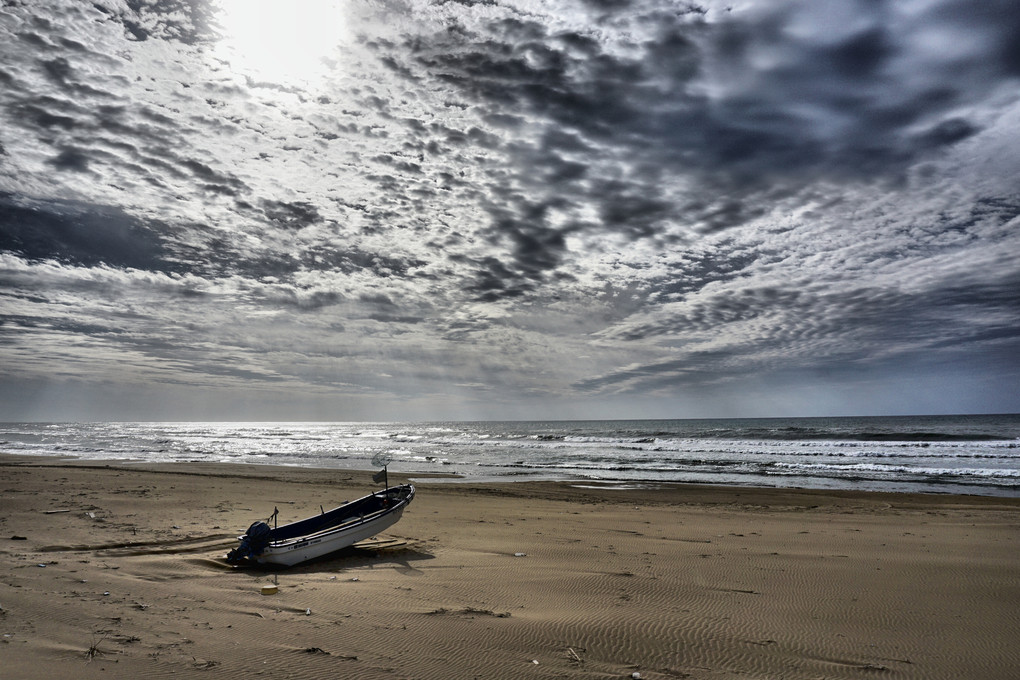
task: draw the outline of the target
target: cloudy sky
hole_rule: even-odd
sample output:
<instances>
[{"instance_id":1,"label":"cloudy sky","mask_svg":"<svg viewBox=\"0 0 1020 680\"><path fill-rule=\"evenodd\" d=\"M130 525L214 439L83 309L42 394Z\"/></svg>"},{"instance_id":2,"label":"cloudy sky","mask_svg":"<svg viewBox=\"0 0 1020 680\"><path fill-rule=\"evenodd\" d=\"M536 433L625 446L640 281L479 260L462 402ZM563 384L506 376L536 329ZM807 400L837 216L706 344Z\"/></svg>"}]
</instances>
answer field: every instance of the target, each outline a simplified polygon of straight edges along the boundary
<instances>
[{"instance_id":1,"label":"cloudy sky","mask_svg":"<svg viewBox=\"0 0 1020 680\"><path fill-rule=\"evenodd\" d=\"M589 418L1020 412L1020 11L1015 0L648 0L4 0L0 12L0 420Z\"/></svg>"}]
</instances>

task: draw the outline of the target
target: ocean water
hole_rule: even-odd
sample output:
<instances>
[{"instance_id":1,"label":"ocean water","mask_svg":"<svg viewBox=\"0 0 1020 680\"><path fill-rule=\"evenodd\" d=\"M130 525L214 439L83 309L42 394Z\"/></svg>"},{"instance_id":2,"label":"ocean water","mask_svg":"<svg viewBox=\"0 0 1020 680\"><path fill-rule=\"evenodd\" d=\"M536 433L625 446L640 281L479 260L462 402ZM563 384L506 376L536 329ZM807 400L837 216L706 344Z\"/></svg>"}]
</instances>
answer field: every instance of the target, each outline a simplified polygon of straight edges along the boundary
<instances>
[{"instance_id":1,"label":"ocean water","mask_svg":"<svg viewBox=\"0 0 1020 680\"><path fill-rule=\"evenodd\" d=\"M344 469L371 469L385 459L393 472L412 477L429 473L451 475L451 481L553 480L624 485L684 482L738 485L1020 496L1020 415L961 416L670 420L372 423L0 423L0 451L16 454L101 460L160 462L190 461L263 464Z\"/></svg>"}]
</instances>

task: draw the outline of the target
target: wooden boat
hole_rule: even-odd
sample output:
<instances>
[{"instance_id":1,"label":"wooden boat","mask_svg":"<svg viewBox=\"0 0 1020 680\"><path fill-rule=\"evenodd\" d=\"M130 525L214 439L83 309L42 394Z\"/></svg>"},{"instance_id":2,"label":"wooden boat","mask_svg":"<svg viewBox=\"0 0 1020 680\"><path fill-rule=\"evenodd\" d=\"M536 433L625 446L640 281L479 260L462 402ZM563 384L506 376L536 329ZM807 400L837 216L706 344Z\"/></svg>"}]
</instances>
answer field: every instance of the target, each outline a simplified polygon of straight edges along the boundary
<instances>
[{"instance_id":1,"label":"wooden boat","mask_svg":"<svg viewBox=\"0 0 1020 680\"><path fill-rule=\"evenodd\" d=\"M237 537L241 544L227 554L227 561L233 563L247 562L267 565L292 566L336 551L375 535L396 523L415 496L415 487L409 483L384 489L311 517L273 528L261 521L253 523L244 535Z\"/></svg>"}]
</instances>

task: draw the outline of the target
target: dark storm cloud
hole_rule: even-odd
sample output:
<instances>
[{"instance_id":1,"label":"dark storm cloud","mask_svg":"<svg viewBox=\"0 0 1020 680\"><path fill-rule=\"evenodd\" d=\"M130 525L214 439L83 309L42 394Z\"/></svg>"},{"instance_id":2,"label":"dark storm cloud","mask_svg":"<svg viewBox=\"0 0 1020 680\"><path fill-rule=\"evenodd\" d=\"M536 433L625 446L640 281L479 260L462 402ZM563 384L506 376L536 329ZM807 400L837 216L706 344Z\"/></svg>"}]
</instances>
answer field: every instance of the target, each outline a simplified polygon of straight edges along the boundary
<instances>
[{"instance_id":1,"label":"dark storm cloud","mask_svg":"<svg viewBox=\"0 0 1020 680\"><path fill-rule=\"evenodd\" d=\"M488 257L478 262L474 282L468 286L468 290L476 295L478 300L488 302L493 302L521 297L535 289L535 285L520 273L508 267L499 259L492 257Z\"/></svg>"},{"instance_id":2,"label":"dark storm cloud","mask_svg":"<svg viewBox=\"0 0 1020 680\"><path fill-rule=\"evenodd\" d=\"M677 265L676 275L651 286L656 298L676 302L659 313L650 310L646 322L634 318L607 335L630 342L661 338L677 345L672 359L637 363L575 383L580 390L638 393L668 387L709 385L750 375L775 372L777 365L794 366L803 374L851 374L855 365L862 371L906 366L978 364L1014 371L1020 354L1020 334L1014 322L1020 309L1020 270L1012 262L1006 234L1016 220L1020 201L978 201L970 210L931 223L907 225L885 236L886 251L845 251L844 270L765 285L751 284L785 255L777 251L714 253L727 265L716 266L696 257ZM853 271L874 269L876 262L901 262L903 268L929 280L914 286L909 277L895 283L865 280L853 275ZM929 255L940 250L958 266L955 274L943 274L936 266L917 267ZM962 245L985 240L991 258L970 263ZM935 235L954 237L941 245ZM836 277L829 285L821 283L825 275ZM727 284L744 280L740 287Z\"/></svg>"},{"instance_id":3,"label":"dark storm cloud","mask_svg":"<svg viewBox=\"0 0 1020 680\"><path fill-rule=\"evenodd\" d=\"M721 99L723 128L742 130L752 123L757 133L784 146L790 144L803 155L801 166L857 175L874 171L895 172L925 149L912 143L915 128L944 129L947 124L957 130L950 135L935 133L946 144L967 137L959 131L978 128L976 123L949 114L956 107L983 97L1011 72L1006 56L1015 34L1017 12L1010 2L985 3L976 13L959 3L938 3L912 16L897 13L896 2L819 3L816 14L806 4L776 3L777 10L752 13L752 22L739 19L724 22L708 42L723 72L749 81ZM761 153L769 160L771 145L750 140L737 146L740 154L751 160ZM774 64L768 68L748 68L756 56L770 55ZM945 50L934 40L959 40L965 48ZM838 11L837 17L826 23L825 10ZM841 16L850 21L853 28L835 25ZM795 112L814 108L810 118ZM814 148L796 142L806 137ZM794 24L799 30L796 37L791 35Z\"/></svg>"},{"instance_id":4,"label":"dark storm cloud","mask_svg":"<svg viewBox=\"0 0 1020 680\"><path fill-rule=\"evenodd\" d=\"M68 170L80 172L84 172L88 170L89 157L86 153L79 149L66 147L61 149L58 155L48 161L58 170Z\"/></svg>"},{"instance_id":5,"label":"dark storm cloud","mask_svg":"<svg viewBox=\"0 0 1020 680\"><path fill-rule=\"evenodd\" d=\"M1008 0L994 0L976 5L965 0L952 0L934 5L929 9L928 15L933 21L946 25L959 26L967 31L971 37L980 38L983 50L987 51L989 69L991 73L1000 72L1014 76L1020 76L1020 43L1016 40L1020 27L1020 14L1017 10L1016 5Z\"/></svg>"},{"instance_id":6,"label":"dark storm cloud","mask_svg":"<svg viewBox=\"0 0 1020 680\"><path fill-rule=\"evenodd\" d=\"M33 260L53 259L63 262L88 266L107 264L111 266L171 272L174 268L167 258L158 235L150 225L113 208L101 209L91 205L83 205L66 202L38 205L22 205L10 194L0 193L0 250L12 252Z\"/></svg>"},{"instance_id":7,"label":"dark storm cloud","mask_svg":"<svg viewBox=\"0 0 1020 680\"><path fill-rule=\"evenodd\" d=\"M151 39L177 41L190 45L211 39L217 34L215 6L207 0L127 0L123 3L98 0L91 5L107 16L108 20L119 23L131 40L144 41Z\"/></svg>"},{"instance_id":8,"label":"dark storm cloud","mask_svg":"<svg viewBox=\"0 0 1020 680\"><path fill-rule=\"evenodd\" d=\"M955 144L979 132L979 128L967 120L960 118L949 118L924 131L916 137L916 147L920 149L932 149Z\"/></svg>"},{"instance_id":9,"label":"dark storm cloud","mask_svg":"<svg viewBox=\"0 0 1020 680\"><path fill-rule=\"evenodd\" d=\"M237 244L200 225L185 226L138 218L117 208L63 201L22 203L9 194L0 194L0 249L33 260L54 260L64 263L88 267L103 265L165 273L175 273L268 275L289 276L303 267L301 263L286 256L242 249Z\"/></svg>"},{"instance_id":10,"label":"dark storm cloud","mask_svg":"<svg viewBox=\"0 0 1020 680\"><path fill-rule=\"evenodd\" d=\"M151 218L141 219L117 208L63 201L25 203L8 193L0 193L0 249L33 260L52 260L85 267L103 265L166 273L193 273L203 275L239 274L257 277L267 275L289 277L301 270L375 271L380 276L405 275L409 268L422 265L421 261L399 259L361 251L357 248L339 249L321 246L295 256L264 249L249 249L205 226L162 223ZM270 221L286 231L316 222L302 206L270 205L267 210ZM326 293L312 297L317 303L302 299L297 306L314 307L332 303L335 299Z\"/></svg>"},{"instance_id":11,"label":"dark storm cloud","mask_svg":"<svg viewBox=\"0 0 1020 680\"><path fill-rule=\"evenodd\" d=\"M27 103L13 106L12 110L16 113L23 124L27 123L39 128L46 130L55 128L67 131L73 130L79 126L79 120L73 116L58 111L63 106L51 98L41 98L35 103ZM43 106L44 102L57 104L57 106L49 110Z\"/></svg>"},{"instance_id":12,"label":"dark storm cloud","mask_svg":"<svg viewBox=\"0 0 1020 680\"><path fill-rule=\"evenodd\" d=\"M33 317L10 315L0 315L0 335L13 335L24 329L45 329L67 334L102 337L119 335L123 332L113 327L92 323L86 323L67 320L55 320L51 317Z\"/></svg>"},{"instance_id":13,"label":"dark storm cloud","mask_svg":"<svg viewBox=\"0 0 1020 680\"><path fill-rule=\"evenodd\" d=\"M289 230L300 229L309 226L321 220L317 207L306 202L292 202L270 201L263 201L263 208L268 219L277 227Z\"/></svg>"},{"instance_id":14,"label":"dark storm cloud","mask_svg":"<svg viewBox=\"0 0 1020 680\"><path fill-rule=\"evenodd\" d=\"M59 170L105 173L124 171L132 181L143 180L156 185L164 185L168 175L174 180L195 179L200 190L231 196L243 195L248 189L242 181L198 159L182 155L178 129L179 121L158 112L111 95L103 95L99 104L94 92L87 95L77 92L72 100L54 94L34 95L20 82L9 95L10 122L50 149L49 163Z\"/></svg>"},{"instance_id":15,"label":"dark storm cloud","mask_svg":"<svg viewBox=\"0 0 1020 680\"><path fill-rule=\"evenodd\" d=\"M566 250L564 235L562 231L550 227L547 223L549 211L558 201L539 203L530 202L522 197L514 197L512 211L498 206L490 206L489 211L492 218L491 238L498 242L504 242L509 249L510 260L513 264L515 274L523 279L542 279L545 272L557 268Z\"/></svg>"},{"instance_id":16,"label":"dark storm cloud","mask_svg":"<svg viewBox=\"0 0 1020 680\"><path fill-rule=\"evenodd\" d=\"M382 253L366 251L356 246L339 244L323 243L309 248L300 255L300 264L303 269L310 271L339 272L347 275L365 271L381 278L411 278L410 270L424 266L427 262L421 259L410 257L398 257Z\"/></svg>"},{"instance_id":17,"label":"dark storm cloud","mask_svg":"<svg viewBox=\"0 0 1020 680\"><path fill-rule=\"evenodd\" d=\"M643 236L667 222L705 222L708 230L743 224L760 213L738 209L739 195L778 181L799 186L823 176L896 179L909 162L933 148L958 142L980 131L981 123L948 112L983 95L1001 78L1012 73L1016 16L1009 2L996 2L975 13L936 6L918 19L897 17L888 3L861 1L842 8L860 29L833 31L821 11L796 3L773 3L744 14L722 15L707 23L702 8L690 6L671 12L635 2L630 22L653 27L648 36L623 55L577 32L560 32L533 21L503 19L469 29L453 23L446 34L407 43L419 67L495 113L533 119L559 134L573 135L583 145L608 145L614 154L598 162L623 168L655 166L658 177L609 180L574 189L600 201L603 226ZM670 210L671 201L654 199L677 173L694 173L705 190L739 192L723 215L715 208L701 215ZM922 41L932 21L949 35L981 35L990 38L949 59L910 45ZM557 168L568 169L565 179L583 178L586 165L576 161L569 166L548 147L529 150L520 160L528 170L550 168L543 177L557 177ZM592 3L600 9L621 9L631 3ZM713 75L720 78L718 87L702 87Z\"/></svg>"},{"instance_id":18,"label":"dark storm cloud","mask_svg":"<svg viewBox=\"0 0 1020 680\"><path fill-rule=\"evenodd\" d=\"M770 323L771 336L747 336L745 347L714 350L691 349L679 352L680 358L635 365L578 382L576 388L596 392L609 389L640 393L668 386L698 386L773 371L778 357L801 372L862 371L884 365L892 372L898 362L915 362L920 348L927 364L949 365L982 360L989 365L1016 366L1015 356L1020 356L1020 330L1006 317L1020 309L1020 272L1001 280L983 284L955 285L951 282L916 294L874 287L864 287L821 296L793 290L757 289L713 299L669 320L674 329L693 334L708 332L730 334L739 339L741 324L778 315L782 323ZM964 333L947 319L982 319ZM663 330L636 328L634 338Z\"/></svg>"},{"instance_id":19,"label":"dark storm cloud","mask_svg":"<svg viewBox=\"0 0 1020 680\"><path fill-rule=\"evenodd\" d=\"M275 305L293 308L300 311L313 312L341 304L346 299L343 295L334 291L306 291L277 287L265 299Z\"/></svg>"},{"instance_id":20,"label":"dark storm cloud","mask_svg":"<svg viewBox=\"0 0 1020 680\"><path fill-rule=\"evenodd\" d=\"M992 273L992 280L975 279L970 271L964 281L932 271L932 282L915 293L869 285L852 276L821 296L803 289L802 280L760 286L724 287L661 319L621 328L629 340L693 331L698 332L782 313L785 321L775 329L785 337L789 329L805 328L807 318L813 326L805 333L816 332L820 322L831 323L830 333L837 334L852 329L856 335L865 336L871 328L877 337L885 334L888 338L935 337L941 332L956 332L952 326L939 328L938 320L955 310L964 316L967 310L979 317L1007 319L1020 310L1020 269ZM1020 214L1020 199L981 199L956 214L937 216L925 215L883 233L885 248L854 251L849 248L842 263L847 273L870 268L877 262L911 262L936 253L963 258L962 244L983 242L993 248L998 244L1008 252L1007 235ZM690 251L670 268L667 277L649 282L649 291L662 301L682 301L695 294L713 290L715 284L748 280L792 254L766 243L749 249L731 240L718 242L712 251ZM953 233L957 239L940 245L940 237ZM911 319L924 319L925 327L912 328ZM841 271L819 272L816 276L844 275ZM966 272L966 260L960 259L960 265Z\"/></svg>"},{"instance_id":21,"label":"dark storm cloud","mask_svg":"<svg viewBox=\"0 0 1020 680\"><path fill-rule=\"evenodd\" d=\"M562 126L579 131L590 137L611 136L616 125L632 126L641 114L637 108L642 102L620 94L637 95L641 92L642 64L633 59L617 59L605 54L572 54L570 49L558 44L543 25L508 18L485 26L485 34L452 30L448 39L439 36L425 44L411 45L417 61L430 75L460 88L473 99L494 106L493 113L509 114L515 111L540 115Z\"/></svg>"}]
</instances>

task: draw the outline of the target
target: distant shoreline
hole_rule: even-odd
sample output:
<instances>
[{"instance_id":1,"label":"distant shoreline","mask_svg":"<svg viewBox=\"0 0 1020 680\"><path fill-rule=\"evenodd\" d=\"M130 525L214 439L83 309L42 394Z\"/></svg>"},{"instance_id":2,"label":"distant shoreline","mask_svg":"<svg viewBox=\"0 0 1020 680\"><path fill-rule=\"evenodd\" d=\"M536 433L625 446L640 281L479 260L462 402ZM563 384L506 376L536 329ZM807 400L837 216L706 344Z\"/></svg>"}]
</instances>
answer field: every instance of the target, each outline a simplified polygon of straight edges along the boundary
<instances>
[{"instance_id":1,"label":"distant shoreline","mask_svg":"<svg viewBox=\"0 0 1020 680\"><path fill-rule=\"evenodd\" d=\"M893 500L906 505L934 506L943 505L971 505L1020 509L1020 497L974 494L790 487L651 481L624 482L501 478L497 480L481 480L426 473L405 474L390 470L391 479L429 485L438 493L484 493L498 491L505 496L525 498L538 494L560 493L567 497L595 496L604 502L617 501L627 502L636 496L643 502L706 504L728 503L739 497L744 502L767 503L773 498L808 506L821 500L828 503L873 501L881 504ZM333 480L360 485L374 486L370 479L374 470L304 466L284 466L269 464L186 462L154 463L139 460L62 458L11 454L0 451L0 470L7 467L134 471L155 475L289 482L328 483Z\"/></svg>"},{"instance_id":2,"label":"distant shoreline","mask_svg":"<svg viewBox=\"0 0 1020 680\"><path fill-rule=\"evenodd\" d=\"M86 420L57 420L35 419L0 421L0 426L27 423L39 425L56 425L77 424L86 425L112 423L137 424L209 424L228 425L233 424L249 426L292 424L305 425L360 424L365 425L424 424L460 423L465 424L508 423L596 423L619 422L663 422L734 421L819 420L952 418L989 417L1020 417L1020 412L996 412L992 413L956 413L833 415L795 416L693 416L670 418L598 418L594 419L538 418L512 418L508 419L464 420L453 418L441 418L422 420L306 420L298 419L274 421L260 420L237 420L227 419L217 420L195 419L115 420L92 419Z\"/></svg>"},{"instance_id":3,"label":"distant shoreline","mask_svg":"<svg viewBox=\"0 0 1020 680\"><path fill-rule=\"evenodd\" d=\"M740 487L833 489L1020 497L1020 416L942 416L834 419L583 421L543 421L456 423L264 423L253 425L224 423L117 423L42 425L23 423L0 426L0 450L14 454L152 463L216 462L347 470L370 469L388 462L395 471L424 478L445 478L457 483L495 481L568 481L597 484L709 484Z\"/></svg>"}]
</instances>

